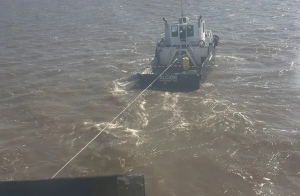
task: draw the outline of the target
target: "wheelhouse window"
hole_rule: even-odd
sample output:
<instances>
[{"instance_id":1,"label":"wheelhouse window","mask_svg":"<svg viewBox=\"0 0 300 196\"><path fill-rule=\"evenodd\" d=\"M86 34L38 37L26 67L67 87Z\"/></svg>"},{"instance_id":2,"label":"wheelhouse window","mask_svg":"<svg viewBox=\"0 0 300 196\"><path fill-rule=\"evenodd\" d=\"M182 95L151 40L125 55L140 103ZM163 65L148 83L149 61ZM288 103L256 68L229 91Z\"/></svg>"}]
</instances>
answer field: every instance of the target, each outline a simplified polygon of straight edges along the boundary
<instances>
[{"instance_id":1,"label":"wheelhouse window","mask_svg":"<svg viewBox=\"0 0 300 196\"><path fill-rule=\"evenodd\" d=\"M194 26L192 25L187 25L187 37L194 37Z\"/></svg>"},{"instance_id":2,"label":"wheelhouse window","mask_svg":"<svg viewBox=\"0 0 300 196\"><path fill-rule=\"evenodd\" d=\"M178 26L174 26L176 25L172 26L171 25L171 29L172 37L178 37Z\"/></svg>"}]
</instances>

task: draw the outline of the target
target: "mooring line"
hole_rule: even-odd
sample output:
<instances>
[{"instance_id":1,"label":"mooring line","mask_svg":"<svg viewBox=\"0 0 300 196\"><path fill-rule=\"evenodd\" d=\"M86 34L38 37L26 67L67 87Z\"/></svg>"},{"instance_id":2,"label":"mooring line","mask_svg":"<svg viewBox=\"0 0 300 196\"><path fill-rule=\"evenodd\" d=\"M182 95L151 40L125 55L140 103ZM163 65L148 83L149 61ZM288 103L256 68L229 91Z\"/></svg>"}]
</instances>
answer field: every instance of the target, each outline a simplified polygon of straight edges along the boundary
<instances>
[{"instance_id":1,"label":"mooring line","mask_svg":"<svg viewBox=\"0 0 300 196\"><path fill-rule=\"evenodd\" d=\"M148 85L135 99L131 102L115 117L114 117L112 121L108 124L93 138L77 153L63 166L51 177L54 178L67 166L85 149L86 148L104 131L105 131L108 126L109 125L111 124L127 110L135 101L143 95L146 90L152 86L154 82L160 78L173 64L173 61L167 68ZM77 168L79 165L76 167ZM97 149L97 146L96 147Z\"/></svg>"}]
</instances>

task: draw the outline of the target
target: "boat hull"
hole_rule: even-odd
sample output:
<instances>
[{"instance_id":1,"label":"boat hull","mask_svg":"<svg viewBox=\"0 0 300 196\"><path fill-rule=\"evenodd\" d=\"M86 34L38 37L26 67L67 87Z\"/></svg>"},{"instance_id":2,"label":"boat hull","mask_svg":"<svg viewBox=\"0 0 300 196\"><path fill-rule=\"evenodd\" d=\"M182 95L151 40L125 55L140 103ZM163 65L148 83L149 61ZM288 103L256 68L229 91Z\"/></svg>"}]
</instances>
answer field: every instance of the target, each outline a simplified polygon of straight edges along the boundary
<instances>
[{"instance_id":1,"label":"boat hull","mask_svg":"<svg viewBox=\"0 0 300 196\"><path fill-rule=\"evenodd\" d=\"M181 89L179 88L190 89L199 89L200 85L201 75L199 74L168 74L159 76L159 74L153 74L138 74L139 82L141 88L146 88L151 84L151 87L158 88L176 88ZM154 79L158 78L157 79L157 80Z\"/></svg>"}]
</instances>

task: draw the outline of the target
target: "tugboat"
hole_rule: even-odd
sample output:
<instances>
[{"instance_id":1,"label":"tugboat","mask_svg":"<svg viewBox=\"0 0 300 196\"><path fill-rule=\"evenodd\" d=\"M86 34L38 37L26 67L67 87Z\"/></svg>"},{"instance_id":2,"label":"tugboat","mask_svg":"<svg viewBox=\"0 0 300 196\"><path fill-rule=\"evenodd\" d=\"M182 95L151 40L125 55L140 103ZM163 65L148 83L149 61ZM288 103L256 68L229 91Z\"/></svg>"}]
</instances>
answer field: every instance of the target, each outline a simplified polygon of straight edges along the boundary
<instances>
[{"instance_id":1,"label":"tugboat","mask_svg":"<svg viewBox=\"0 0 300 196\"><path fill-rule=\"evenodd\" d=\"M213 35L212 31L205 29L205 22L200 15L198 19L193 20L183 15L183 11L182 14L178 21L168 21L164 18L163 18L165 25L165 33L161 40L156 45L154 58L149 65L138 74L140 87L145 88L149 86L154 87L172 87L199 89L200 87L200 81L203 77L212 68L208 65L215 60L215 56L216 46L218 46L219 38L217 35Z\"/></svg>"}]
</instances>

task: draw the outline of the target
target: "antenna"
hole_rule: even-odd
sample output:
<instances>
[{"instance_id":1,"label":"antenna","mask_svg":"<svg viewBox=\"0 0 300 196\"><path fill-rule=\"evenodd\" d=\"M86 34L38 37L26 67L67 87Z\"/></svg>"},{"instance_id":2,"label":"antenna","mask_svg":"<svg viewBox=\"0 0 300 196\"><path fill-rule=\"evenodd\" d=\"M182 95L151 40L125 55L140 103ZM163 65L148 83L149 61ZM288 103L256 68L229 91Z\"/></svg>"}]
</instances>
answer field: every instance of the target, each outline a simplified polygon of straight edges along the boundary
<instances>
[{"instance_id":1,"label":"antenna","mask_svg":"<svg viewBox=\"0 0 300 196\"><path fill-rule=\"evenodd\" d=\"M181 9L182 19L183 17L183 9L182 0L181 1Z\"/></svg>"}]
</instances>

